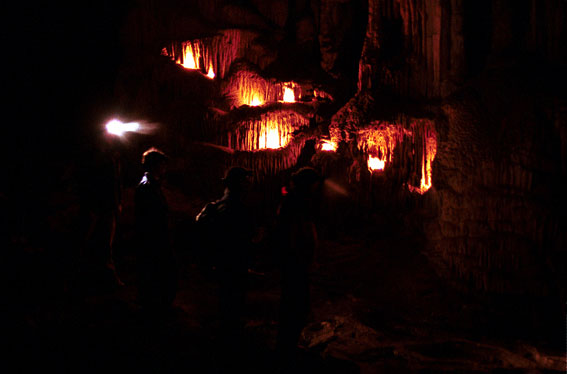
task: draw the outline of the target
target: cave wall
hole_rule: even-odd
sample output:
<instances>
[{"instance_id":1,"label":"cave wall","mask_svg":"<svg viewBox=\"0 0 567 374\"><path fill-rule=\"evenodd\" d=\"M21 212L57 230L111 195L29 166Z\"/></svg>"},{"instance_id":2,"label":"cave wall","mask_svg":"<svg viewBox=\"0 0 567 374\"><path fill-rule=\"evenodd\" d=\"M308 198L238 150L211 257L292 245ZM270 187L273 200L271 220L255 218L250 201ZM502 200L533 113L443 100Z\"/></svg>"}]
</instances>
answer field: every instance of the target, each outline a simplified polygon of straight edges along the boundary
<instances>
[{"instance_id":1,"label":"cave wall","mask_svg":"<svg viewBox=\"0 0 567 374\"><path fill-rule=\"evenodd\" d=\"M136 117L147 118L160 124L160 136L171 141L168 148L175 148L182 152L192 142L205 142L232 149L246 139L237 131L230 136L224 130L239 125L258 128L254 121L231 120L228 112L241 117L255 116L255 109L237 111L241 105L256 106L260 100L265 108L283 100L284 85L292 87L296 96L304 105L293 106L292 110L300 112L308 110L310 121L304 127L321 120L321 116L313 113L327 111L334 99L334 92L327 93L327 86L347 97L355 91L358 62L362 45L366 15L366 3L362 0L291 1L287 0L269 2L220 0L216 1L192 1L170 0L164 1L138 0L123 28L125 55L116 85L117 106ZM267 170L273 173L279 171L297 158L294 152L275 152L265 157L273 161L268 167L260 155L250 155L249 159L257 158L260 174ZM189 45L193 51L198 49L202 61L197 61L199 69L183 69L180 58ZM211 80L204 76L211 65L216 76ZM277 105L271 109L273 118L281 108Z\"/></svg>"},{"instance_id":2,"label":"cave wall","mask_svg":"<svg viewBox=\"0 0 567 374\"><path fill-rule=\"evenodd\" d=\"M559 182L565 175L565 108L567 101L562 88L565 84L566 42L565 28L567 4L561 1L502 0L469 2L458 0L371 0L368 5L369 15L363 50L360 62L357 99L352 100L340 111L350 113L347 120L335 117L331 130L336 132L360 126L369 121L380 119L380 110L370 114L364 103L395 97L397 102L413 102L434 113L438 139L437 155L433 165L433 187L423 198L435 218L425 220L424 230L427 240L427 254L441 275L463 289L498 294L551 296L565 298L566 229L565 202ZM403 113L411 110L402 104L396 110Z\"/></svg>"},{"instance_id":3,"label":"cave wall","mask_svg":"<svg viewBox=\"0 0 567 374\"><path fill-rule=\"evenodd\" d=\"M559 108L545 99L535 100L525 92L517 93L522 87L510 87L503 82L498 86L494 86L497 76L488 78L494 91L490 98L485 90L482 97L478 92L486 87L476 87L442 106L446 129L441 138L434 167L435 198L439 216L427 225L425 231L428 238L428 254L444 276L455 281L457 285L469 289L501 294L555 296L564 291L565 257L565 242L564 199L559 181L565 175L561 165L561 146L554 123Z\"/></svg>"},{"instance_id":4,"label":"cave wall","mask_svg":"<svg viewBox=\"0 0 567 374\"><path fill-rule=\"evenodd\" d=\"M558 295L565 293L565 201L558 181L565 177L567 161L567 101L563 92L567 59L565 22L567 2L559 0L367 0L193 1L169 1L161 3L143 0L131 15L124 37L132 58L126 61L120 85L125 106L152 116L159 116L174 129L194 126L217 89L214 84L199 76L190 77L179 68L167 63L159 52L167 43L215 37L219 30L237 30L248 34L244 56L259 72L274 71L277 63L304 68L303 59L316 63L331 79L331 88L346 94L344 107L333 111L318 127L329 126L330 138L351 141L350 136L373 123L386 123L409 127L413 123L433 123L436 131L437 150L433 166L433 187L419 198L428 211L423 227L427 240L426 253L442 276L464 289L500 294ZM274 152L266 158L280 165L273 172L289 167L289 162L280 162L280 153ZM341 80L349 82L359 90L354 97L340 85ZM249 165L255 165L256 156L244 153L237 155ZM418 184L420 167L413 167L418 171L412 178L412 184ZM419 158L410 152L404 156L418 164ZM359 172L369 173L364 162L359 162ZM193 93L196 84L203 95ZM227 72L232 59L225 63Z\"/></svg>"},{"instance_id":5,"label":"cave wall","mask_svg":"<svg viewBox=\"0 0 567 374\"><path fill-rule=\"evenodd\" d=\"M359 90L368 89L388 89L397 94L404 96L426 98L444 96L453 91L462 79L464 69L463 52L464 47L462 1L456 0L422 0L418 1L404 0L369 0L369 18L359 71Z\"/></svg>"},{"instance_id":6,"label":"cave wall","mask_svg":"<svg viewBox=\"0 0 567 374\"><path fill-rule=\"evenodd\" d=\"M537 58L556 64L566 64L567 53L563 47L566 36L565 25L567 10L565 2L558 0L543 1L531 0L481 0L472 2L460 0L370 0L368 4L369 17L359 71L359 90L373 88L388 91L405 97L420 98L441 98L456 92L465 80L488 66L507 63L514 59Z\"/></svg>"}]
</instances>

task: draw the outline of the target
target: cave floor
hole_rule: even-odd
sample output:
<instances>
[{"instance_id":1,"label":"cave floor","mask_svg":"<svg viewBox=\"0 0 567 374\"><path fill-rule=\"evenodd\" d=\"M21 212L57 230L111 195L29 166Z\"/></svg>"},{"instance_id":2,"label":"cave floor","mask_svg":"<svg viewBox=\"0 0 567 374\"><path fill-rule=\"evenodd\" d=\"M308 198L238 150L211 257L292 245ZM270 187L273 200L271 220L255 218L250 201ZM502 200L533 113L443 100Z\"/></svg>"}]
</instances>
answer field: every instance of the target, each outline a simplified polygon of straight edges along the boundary
<instances>
[{"instance_id":1,"label":"cave floor","mask_svg":"<svg viewBox=\"0 0 567 374\"><path fill-rule=\"evenodd\" d=\"M536 341L523 339L491 326L479 311L478 303L465 300L437 277L419 250L419 237L381 230L362 239L358 235L322 240L319 264L312 277L312 311L309 325L303 330L297 367L293 372L356 373L528 373L563 372L565 363L564 354ZM225 361L217 347L219 333L215 283L209 273L194 265L189 252L178 251L180 270L180 287L172 312L160 319L146 317L136 303L132 261L126 256L118 268L125 285L111 291L74 295L68 291L47 291L58 283L37 285L36 302L27 302L16 318L18 330L13 346L19 349L18 366L23 371L52 368L60 372L233 372L241 364L248 373L278 373L274 350L279 299L278 271L268 268L250 274L247 306L245 342L241 348L241 363ZM43 282L39 277L31 282Z\"/></svg>"}]
</instances>

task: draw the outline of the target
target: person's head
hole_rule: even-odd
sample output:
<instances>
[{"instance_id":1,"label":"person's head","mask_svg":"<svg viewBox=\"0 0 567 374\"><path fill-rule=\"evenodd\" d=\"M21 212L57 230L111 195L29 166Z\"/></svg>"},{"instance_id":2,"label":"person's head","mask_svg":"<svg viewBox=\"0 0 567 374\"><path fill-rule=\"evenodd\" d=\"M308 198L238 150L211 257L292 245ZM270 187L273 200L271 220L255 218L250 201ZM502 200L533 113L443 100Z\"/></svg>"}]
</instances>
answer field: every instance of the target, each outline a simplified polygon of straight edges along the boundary
<instances>
[{"instance_id":1,"label":"person's head","mask_svg":"<svg viewBox=\"0 0 567 374\"><path fill-rule=\"evenodd\" d=\"M159 150L155 148L151 148L143 153L142 160L142 165L144 172L148 172L155 178L159 180L165 176L166 169L166 165L168 158L164 153Z\"/></svg>"},{"instance_id":2,"label":"person's head","mask_svg":"<svg viewBox=\"0 0 567 374\"><path fill-rule=\"evenodd\" d=\"M316 170L310 167L303 167L296 172L292 174L291 180L292 182L292 188L298 193L304 195L314 195L317 191L321 185L322 178Z\"/></svg>"},{"instance_id":3,"label":"person's head","mask_svg":"<svg viewBox=\"0 0 567 374\"><path fill-rule=\"evenodd\" d=\"M224 185L229 191L239 193L243 193L247 191L250 185L249 177L252 176L252 172L248 170L241 167L231 167L226 173L224 178L222 180Z\"/></svg>"}]
</instances>

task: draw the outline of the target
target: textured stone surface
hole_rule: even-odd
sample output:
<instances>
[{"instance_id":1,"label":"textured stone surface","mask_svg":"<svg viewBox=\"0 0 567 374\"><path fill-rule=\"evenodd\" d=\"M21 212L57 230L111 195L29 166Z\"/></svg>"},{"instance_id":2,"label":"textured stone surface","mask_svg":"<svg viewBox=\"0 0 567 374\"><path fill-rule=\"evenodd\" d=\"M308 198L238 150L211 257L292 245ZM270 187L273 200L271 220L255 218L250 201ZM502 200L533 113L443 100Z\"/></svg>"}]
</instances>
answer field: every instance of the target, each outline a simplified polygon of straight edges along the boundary
<instances>
[{"instance_id":1,"label":"textured stone surface","mask_svg":"<svg viewBox=\"0 0 567 374\"><path fill-rule=\"evenodd\" d=\"M318 34L321 59L321 67L330 74L337 75L344 71L344 65L349 65L345 58L357 57L360 52L360 38L362 35L365 21L364 12L364 8L361 1L351 0L322 0L320 3L319 20L318 18L319 30Z\"/></svg>"},{"instance_id":2,"label":"textured stone surface","mask_svg":"<svg viewBox=\"0 0 567 374\"><path fill-rule=\"evenodd\" d=\"M274 0L270 1L258 0L253 0L252 2L258 11L263 15L273 24L281 28L284 27L288 18L288 14L289 0Z\"/></svg>"},{"instance_id":3,"label":"textured stone surface","mask_svg":"<svg viewBox=\"0 0 567 374\"><path fill-rule=\"evenodd\" d=\"M408 0L370 0L368 4L369 8L369 16L365 40L359 70L359 89L378 89L389 88L400 95L412 97L433 97L444 96L453 91L454 87L462 79L464 64L462 27L462 1L458 0L445 1L437 0L412 1Z\"/></svg>"},{"instance_id":4,"label":"textured stone surface","mask_svg":"<svg viewBox=\"0 0 567 374\"><path fill-rule=\"evenodd\" d=\"M229 4L223 7L220 13L222 19L229 24L234 26L245 27L245 28L249 27L263 29L268 29L269 27L264 18L259 14L252 9Z\"/></svg>"},{"instance_id":5,"label":"textured stone surface","mask_svg":"<svg viewBox=\"0 0 567 374\"><path fill-rule=\"evenodd\" d=\"M301 48L307 53L320 49L319 63L326 72L336 77L348 77L351 62L355 73L358 64L358 93L340 109L319 121L321 132L329 131L330 138L348 142L349 175L350 183L372 184L364 153L354 150L360 130L384 123L398 124L409 130L413 122L423 120L435 126L438 150L433 165L433 187L420 202L427 220L428 254L443 275L468 289L507 294L556 295L564 292L563 261L565 257L565 204L558 181L566 175L567 163L566 103L552 90L562 91L562 84L549 84L557 75L545 71L565 62L564 29L566 2L558 0L539 1L480 0L473 5L463 0L370 0L366 3L354 0L282 1L272 2L248 2L246 6L229 1L198 4L203 17L215 16L215 21L237 23L243 28L264 28L264 32L233 29L218 50L233 52L214 55L219 76L225 78L224 86L213 87L199 76L183 77L179 70L153 61L138 61L123 79L125 106L137 108L144 113L157 109L165 112L167 121L181 124L190 122L186 115L208 104L204 97L230 85L229 70L240 57L255 65L262 82L261 74L281 58L280 42L291 55L286 61L298 61ZM151 2L143 2L133 15L132 42L134 51L147 53L158 44L156 34L199 37L199 33L190 30L188 7L170 19ZM395 156L403 160L385 173L382 184L399 190L389 204L403 206L408 187L402 184L418 185L421 174L419 147L407 140L397 148ZM270 154L269 161L245 161L264 170L277 170L290 164ZM360 60L356 52L356 38L365 36ZM357 186L353 190L369 199L369 188ZM210 94L190 96L195 86ZM202 35L207 27L196 24Z\"/></svg>"},{"instance_id":6,"label":"textured stone surface","mask_svg":"<svg viewBox=\"0 0 567 374\"><path fill-rule=\"evenodd\" d=\"M540 62L555 64L565 63L565 54L557 48L567 35L559 25L565 22L565 2L510 1L478 2L475 6L459 0L443 1L370 0L368 22L359 72L359 94L348 102L333 118L330 133L345 139L358 128L384 114L375 109L376 93L393 93L403 98L427 99L454 96L439 105L428 106L436 113L435 124L440 135L437 156L433 165L433 187L425 200L434 216L425 230L429 243L429 256L441 274L465 289L507 294L551 295L565 297L565 224L564 203L559 182L565 175L565 99L554 98L562 84L553 84L553 75L545 73L545 65L537 65L536 70L514 68L525 63L522 56L530 54ZM550 14L552 3L559 12ZM470 79L471 75L480 73L480 78ZM551 20L547 26L543 24L543 18Z\"/></svg>"},{"instance_id":7,"label":"textured stone surface","mask_svg":"<svg viewBox=\"0 0 567 374\"><path fill-rule=\"evenodd\" d=\"M473 95L448 103L443 109L448 121L448 132L440 143L434 167L435 194L438 202L439 217L426 231L431 243L430 256L450 278L457 279L469 288L505 294L556 295L564 291L561 284L565 268L565 250L558 247L565 235L561 230L561 203L562 197L558 180L562 173L559 143L555 141L551 124L536 114L537 110L535 103L528 104L512 92L507 92L508 103L501 102L497 111L493 112L499 100L494 97L490 106L476 100ZM515 111L520 105L525 109L521 114Z\"/></svg>"},{"instance_id":8,"label":"textured stone surface","mask_svg":"<svg viewBox=\"0 0 567 374\"><path fill-rule=\"evenodd\" d=\"M471 73L503 61L520 61L527 55L537 56L554 63L566 63L567 53L561 46L567 36L564 27L567 11L567 4L562 0L540 1L535 0L527 1L500 0L491 2L482 1L471 3L461 0L370 0L368 4L369 14L366 34L359 72L359 88L389 89L402 96L424 98L445 97L454 92Z\"/></svg>"}]
</instances>

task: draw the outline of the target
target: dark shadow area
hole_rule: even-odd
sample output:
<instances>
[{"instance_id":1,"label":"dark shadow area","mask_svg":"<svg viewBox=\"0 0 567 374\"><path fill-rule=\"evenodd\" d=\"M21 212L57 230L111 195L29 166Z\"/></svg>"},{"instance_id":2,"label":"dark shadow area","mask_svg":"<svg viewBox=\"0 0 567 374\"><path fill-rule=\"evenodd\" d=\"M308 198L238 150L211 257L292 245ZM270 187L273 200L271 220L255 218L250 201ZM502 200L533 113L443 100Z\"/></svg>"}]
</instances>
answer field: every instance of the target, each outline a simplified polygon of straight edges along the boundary
<instances>
[{"instance_id":1,"label":"dark shadow area","mask_svg":"<svg viewBox=\"0 0 567 374\"><path fill-rule=\"evenodd\" d=\"M0 242L3 272L9 291L3 297L7 352L15 372L94 372L304 373L559 373L565 369L566 204L562 182L567 171L566 72L564 54L557 46L565 41L565 1L553 0L557 15L548 4L509 0L452 2L453 7L416 1L315 0L169 1L133 1L62 5L37 2L19 4L6 22L10 68L4 71L7 97L0 192ZM151 191L149 220L160 213L158 241L168 242L167 264L153 273L152 248L140 245L157 224L140 225L139 185L145 171L141 155L152 146L167 153L167 171ZM196 217L206 205L225 196L226 171L238 165L252 172L236 216L216 232L196 223ZM166 290L173 295L173 273L177 274L175 299L169 307L147 308L139 293L156 279L172 276ZM291 314L291 351L283 360L278 341L283 313ZM113 118L140 124L139 130L113 136L104 126ZM310 166L318 177L299 195L297 171ZM189 45L199 68L182 67L177 54L189 61ZM245 215L253 223L245 240L241 229ZM147 250L145 268L139 264L142 250ZM245 304L233 300L245 290Z\"/></svg>"}]
</instances>

